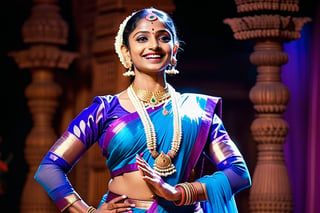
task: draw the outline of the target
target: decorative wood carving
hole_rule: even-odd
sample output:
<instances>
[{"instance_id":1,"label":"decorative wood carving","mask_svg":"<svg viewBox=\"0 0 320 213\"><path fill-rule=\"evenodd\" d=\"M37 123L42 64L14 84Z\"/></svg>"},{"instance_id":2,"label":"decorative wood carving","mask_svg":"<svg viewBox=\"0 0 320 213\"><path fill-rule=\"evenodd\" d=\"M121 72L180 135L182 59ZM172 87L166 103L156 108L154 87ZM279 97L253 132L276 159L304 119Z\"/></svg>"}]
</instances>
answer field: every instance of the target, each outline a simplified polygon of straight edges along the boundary
<instances>
[{"instance_id":1,"label":"decorative wood carving","mask_svg":"<svg viewBox=\"0 0 320 213\"><path fill-rule=\"evenodd\" d=\"M305 23L311 18L287 16L291 12L296 12L299 10L298 1L280 0L267 1L255 0L235 0L237 7L239 13L244 12L252 12L258 14L253 16L246 16L238 18L226 19L223 21L230 26L236 39L242 40L253 39L255 42L254 51L250 57L251 63L257 66L258 73L255 86L250 90L250 99L254 105L254 108L257 114L251 126L251 130L253 137L257 144L257 158L256 167L253 175L252 186L250 193L249 203L251 212L293 212L293 206L289 179L284 161L283 146L288 130L288 125L282 115L286 108L289 98L289 90L281 83L281 66L288 62L288 55L283 51L282 46L284 42L300 38L300 31ZM272 11L272 14L268 14L268 11Z\"/></svg>"},{"instance_id":2,"label":"decorative wood carving","mask_svg":"<svg viewBox=\"0 0 320 213\"><path fill-rule=\"evenodd\" d=\"M56 4L58 0L34 0L34 4L30 18L25 22L22 30L23 34L24 42L31 45L29 49L9 53L15 60L20 69L30 69L32 76L32 81L25 91L25 94L28 99L28 104L33 120L33 126L26 139L25 146L25 156L29 169L21 200L21 212L28 213L42 213L57 212L57 209L49 197L33 177L38 166L45 154L57 138L54 128L52 126L52 122L56 109L59 104L59 98L62 92L61 87L54 81L55 77L55 69L67 69L77 55L75 53L60 50L58 46L67 43L68 27L59 14L59 8Z\"/></svg>"}]
</instances>

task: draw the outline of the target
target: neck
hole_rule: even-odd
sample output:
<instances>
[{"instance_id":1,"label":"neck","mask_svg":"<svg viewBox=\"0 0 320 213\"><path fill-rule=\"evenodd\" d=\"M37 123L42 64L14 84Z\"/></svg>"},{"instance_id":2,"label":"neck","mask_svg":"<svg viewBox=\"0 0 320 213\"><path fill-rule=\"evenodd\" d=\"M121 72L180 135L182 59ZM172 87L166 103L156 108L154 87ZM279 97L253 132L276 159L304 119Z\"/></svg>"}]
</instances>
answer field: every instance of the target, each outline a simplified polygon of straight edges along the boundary
<instances>
[{"instance_id":1,"label":"neck","mask_svg":"<svg viewBox=\"0 0 320 213\"><path fill-rule=\"evenodd\" d=\"M166 83L165 74L161 73L154 73L154 75L147 74L138 72L136 72L136 75L133 83L134 83L137 88L145 90L152 92L159 90L160 90L166 87Z\"/></svg>"}]
</instances>

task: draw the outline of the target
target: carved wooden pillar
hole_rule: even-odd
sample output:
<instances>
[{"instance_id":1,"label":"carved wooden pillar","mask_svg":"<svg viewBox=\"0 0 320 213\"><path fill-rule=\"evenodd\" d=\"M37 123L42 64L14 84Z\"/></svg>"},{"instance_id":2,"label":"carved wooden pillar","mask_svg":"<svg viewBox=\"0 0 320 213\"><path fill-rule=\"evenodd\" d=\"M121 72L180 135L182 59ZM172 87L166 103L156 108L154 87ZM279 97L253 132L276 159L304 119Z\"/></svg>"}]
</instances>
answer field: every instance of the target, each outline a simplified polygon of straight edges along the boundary
<instances>
[{"instance_id":1,"label":"carved wooden pillar","mask_svg":"<svg viewBox=\"0 0 320 213\"><path fill-rule=\"evenodd\" d=\"M59 85L55 83L54 79L55 75L55 69L67 69L76 56L75 53L63 51L59 49L59 45L67 43L68 28L66 23L62 19L59 13L59 8L56 4L59 0L34 0L34 5L29 19L24 23L23 30L23 38L25 43L30 44L30 48L25 50L18 51L10 53L18 65L22 69L28 69L31 71L32 81L25 90L25 94L28 99L28 104L33 120L33 126L26 139L25 146L25 155L29 168L26 181L21 200L21 212L26 213L40 213L57 212L57 208L53 204L48 196L40 186L33 178L36 170L42 158L57 138L55 131L52 125L53 116L59 103L58 99L62 92L62 90Z\"/></svg>"},{"instance_id":2,"label":"carved wooden pillar","mask_svg":"<svg viewBox=\"0 0 320 213\"><path fill-rule=\"evenodd\" d=\"M300 38L300 31L305 23L311 20L308 18L303 18L288 16L291 13L299 11L298 1L280 0L267 1L251 0L236 0L238 13L246 12L255 13L258 15L229 19L225 19L224 22L230 25L236 39L242 40L253 39L255 42L254 51L250 57L250 61L257 66L257 70L258 74L255 86L250 90L250 99L254 105L254 109L257 112L256 117L251 126L252 135L257 144L257 161L255 170L253 175L252 186L250 193L249 203L251 212L293 212L293 206L289 179L284 160L283 146L288 130L288 125L282 115L285 110L290 95L288 89L281 83L281 66L288 62L288 56L283 50L283 42L294 40ZM273 14L268 14L271 10Z\"/></svg>"},{"instance_id":3,"label":"carved wooden pillar","mask_svg":"<svg viewBox=\"0 0 320 213\"><path fill-rule=\"evenodd\" d=\"M114 48L114 41L121 22L134 11L137 10L152 6L159 9L169 12L173 11L175 8L172 0L159 1L155 0L138 0L134 1L128 0L127 1L119 0L112 1L108 0L98 0L96 6L97 10L94 27L93 55L92 66L93 71L92 76L92 97L97 95L114 94L126 88L129 84L129 78L127 78L122 75L125 71L116 54ZM88 203L97 205L101 198L100 196L106 191L107 183L107 178L105 170L105 163L103 159L100 159L101 153L97 148L96 151L89 152L89 184Z\"/></svg>"}]
</instances>

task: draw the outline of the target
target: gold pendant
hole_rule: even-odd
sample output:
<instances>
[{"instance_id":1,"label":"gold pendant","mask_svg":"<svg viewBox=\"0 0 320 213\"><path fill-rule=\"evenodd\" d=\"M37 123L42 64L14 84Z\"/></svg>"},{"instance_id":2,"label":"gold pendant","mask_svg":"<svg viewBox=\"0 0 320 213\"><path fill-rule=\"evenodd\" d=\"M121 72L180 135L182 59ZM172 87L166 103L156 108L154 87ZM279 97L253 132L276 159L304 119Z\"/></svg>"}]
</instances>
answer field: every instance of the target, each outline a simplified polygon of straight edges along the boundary
<instances>
[{"instance_id":1,"label":"gold pendant","mask_svg":"<svg viewBox=\"0 0 320 213\"><path fill-rule=\"evenodd\" d=\"M154 97L154 93L149 101L150 105L155 106L158 102L155 96Z\"/></svg>"},{"instance_id":2,"label":"gold pendant","mask_svg":"<svg viewBox=\"0 0 320 213\"><path fill-rule=\"evenodd\" d=\"M172 164L171 159L168 155L161 152L161 154L160 155L156 157L154 166L154 170L161 176L167 176L172 174L176 172L175 166Z\"/></svg>"}]
</instances>

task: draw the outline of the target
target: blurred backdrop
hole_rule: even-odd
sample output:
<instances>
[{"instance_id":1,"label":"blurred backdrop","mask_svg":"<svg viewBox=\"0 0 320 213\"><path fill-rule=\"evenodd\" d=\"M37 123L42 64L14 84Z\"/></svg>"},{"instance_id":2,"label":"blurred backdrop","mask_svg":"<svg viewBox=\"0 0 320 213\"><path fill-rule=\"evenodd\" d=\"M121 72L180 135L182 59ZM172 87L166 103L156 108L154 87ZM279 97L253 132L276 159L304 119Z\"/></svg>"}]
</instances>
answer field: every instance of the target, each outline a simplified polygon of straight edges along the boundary
<instances>
[{"instance_id":1,"label":"blurred backdrop","mask_svg":"<svg viewBox=\"0 0 320 213\"><path fill-rule=\"evenodd\" d=\"M250 126L255 116L255 111L249 97L250 89L255 85L257 73L256 68L249 59L254 47L254 40L236 40L229 25L223 23L223 19L239 17L235 2L230 0L218 1L201 0L199 1L183 0L155 2L149 5L167 10L175 22L183 50L179 53L177 69L181 72L178 76L170 76L167 80L181 92L196 92L223 97L223 120L226 128L239 147L247 162L252 176L256 165L257 148L250 131ZM318 0L300 1L300 10L294 15L304 17L309 17L313 20L305 25L301 31L301 39L284 43L284 51L288 53L289 62L282 67L283 82L290 90L290 99L284 116L289 125L289 130L285 145L285 159L290 181L295 213L314 212L320 205L315 202L315 190L320 188L315 178L319 174L314 163L320 162L314 154L315 150L319 151L319 145L311 142L317 140L314 131L320 128L318 121L313 119L319 118L319 75L320 71L319 58L320 21L319 17L320 9ZM18 213L20 209L23 191L30 168L27 158L25 141L34 124L25 92L32 79L30 69L19 67L10 53L27 49L33 44L24 41L22 29L24 24L31 16L34 3L42 1L20 0L1 1L0 24L1 28L0 39L0 140L1 161L9 160L8 171L0 169L0 181L4 183L0 192L0 209ZM101 19L98 24L94 21L97 14L102 15L107 10L99 7L99 3L109 1L88 1L65 0L57 1L60 16L68 26L67 43L59 45L60 49L78 54L66 68L56 67L54 80L61 88L62 92L56 100L58 106L53 114L52 125L53 130L57 135L61 134L69 121L81 109L89 104L93 96L114 93L125 87L128 82L117 78L117 83L106 90L100 85L93 85L98 75L93 71L100 65L92 59L99 61L113 60L118 58L105 59L101 55L113 55L113 43L100 43L109 47L105 49L92 45L92 40L107 35L113 38L116 31L103 32L99 35L92 36L97 27L108 27ZM249 212L249 197L250 189L246 189L237 195L239 211L243 213ZM89 164L85 164L70 176L79 188L83 186L79 177L81 172L85 171ZM114 19L116 27L130 11L120 11L121 15ZM118 65L112 65L120 73L115 76L121 76L122 68ZM84 197L89 196L91 190L83 190ZM45 152L34 153L40 159ZM139 8L141 0L138 5L130 4L132 8ZM111 75L109 69L108 65L106 75ZM50 144L43 146L40 142L44 151Z\"/></svg>"}]
</instances>

